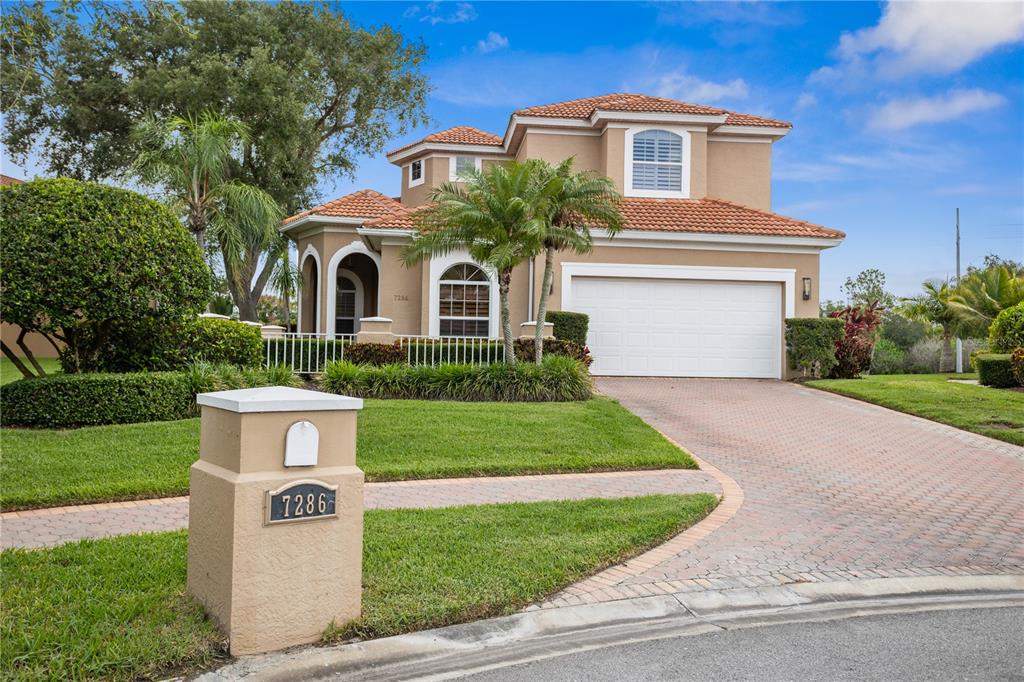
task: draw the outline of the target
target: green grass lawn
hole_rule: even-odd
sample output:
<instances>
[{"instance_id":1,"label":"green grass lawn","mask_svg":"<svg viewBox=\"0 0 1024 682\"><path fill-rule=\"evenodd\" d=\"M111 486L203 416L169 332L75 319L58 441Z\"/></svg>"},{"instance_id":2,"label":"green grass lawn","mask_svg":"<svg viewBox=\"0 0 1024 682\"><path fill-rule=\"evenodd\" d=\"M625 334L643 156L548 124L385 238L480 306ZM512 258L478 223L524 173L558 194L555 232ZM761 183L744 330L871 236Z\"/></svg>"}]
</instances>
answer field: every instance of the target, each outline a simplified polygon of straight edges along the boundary
<instances>
[{"instance_id":1,"label":"green grass lawn","mask_svg":"<svg viewBox=\"0 0 1024 682\"><path fill-rule=\"evenodd\" d=\"M21 373L7 357L0 357L0 385L9 383L24 377ZM61 368L59 359L53 358L37 358L44 371L49 374L59 372ZM31 366L26 360L27 365Z\"/></svg>"},{"instance_id":2,"label":"green grass lawn","mask_svg":"<svg viewBox=\"0 0 1024 682\"><path fill-rule=\"evenodd\" d=\"M716 504L712 494L478 506L446 509L370 511L365 516L363 615L360 621L324 635L329 641L348 636L376 637L512 613L585 576L657 544L706 516ZM195 602L185 595L187 534L183 531L81 542L47 550L8 550L0 556L3 567L0 662L5 678L21 680L154 678L208 667L224 657L224 643Z\"/></svg>"},{"instance_id":3,"label":"green grass lawn","mask_svg":"<svg viewBox=\"0 0 1024 682\"><path fill-rule=\"evenodd\" d=\"M941 374L922 375L884 375L842 380L810 380L806 385L870 402L1018 445L1024 445L1024 392L950 382L949 378L977 378L969 375Z\"/></svg>"},{"instance_id":4,"label":"green grass lawn","mask_svg":"<svg viewBox=\"0 0 1024 682\"><path fill-rule=\"evenodd\" d=\"M599 397L582 403L482 403L367 400L359 418L357 460L371 481L462 476L503 475L662 468L697 468L692 459L631 413L609 399ZM187 494L189 466L198 458L199 420L90 427L72 430L3 429L0 433L0 505L9 509Z\"/></svg>"}]
</instances>

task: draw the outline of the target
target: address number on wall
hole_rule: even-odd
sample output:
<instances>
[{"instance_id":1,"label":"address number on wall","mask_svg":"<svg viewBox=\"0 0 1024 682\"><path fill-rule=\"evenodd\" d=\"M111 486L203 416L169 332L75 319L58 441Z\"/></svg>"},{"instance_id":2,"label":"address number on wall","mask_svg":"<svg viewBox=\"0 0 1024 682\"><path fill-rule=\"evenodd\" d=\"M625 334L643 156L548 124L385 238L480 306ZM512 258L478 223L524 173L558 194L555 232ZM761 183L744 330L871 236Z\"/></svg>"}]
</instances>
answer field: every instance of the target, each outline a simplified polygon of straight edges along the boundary
<instances>
[{"instance_id":1,"label":"address number on wall","mask_svg":"<svg viewBox=\"0 0 1024 682\"><path fill-rule=\"evenodd\" d=\"M267 525L271 524L311 520L337 516L336 501L337 486L313 480L304 480L289 483L279 489L267 491L265 504L266 510L265 521Z\"/></svg>"}]
</instances>

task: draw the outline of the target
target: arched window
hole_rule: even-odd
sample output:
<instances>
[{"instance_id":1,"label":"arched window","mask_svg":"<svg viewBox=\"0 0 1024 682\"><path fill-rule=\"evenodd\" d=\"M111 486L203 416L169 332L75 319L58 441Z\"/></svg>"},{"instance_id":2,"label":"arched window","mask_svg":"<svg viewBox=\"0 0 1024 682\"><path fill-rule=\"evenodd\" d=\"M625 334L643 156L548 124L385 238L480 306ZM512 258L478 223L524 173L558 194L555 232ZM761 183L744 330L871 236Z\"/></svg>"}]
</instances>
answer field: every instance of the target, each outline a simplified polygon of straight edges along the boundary
<instances>
[{"instance_id":1,"label":"arched window","mask_svg":"<svg viewBox=\"0 0 1024 682\"><path fill-rule=\"evenodd\" d=\"M632 163L632 189L637 190L651 190L677 192L682 190L682 136L665 130L648 130L633 135Z\"/></svg>"},{"instance_id":2,"label":"arched window","mask_svg":"<svg viewBox=\"0 0 1024 682\"><path fill-rule=\"evenodd\" d=\"M487 337L489 333L490 282L485 273L477 266L464 263L449 267L440 277L439 314L439 332L441 336Z\"/></svg>"}]
</instances>

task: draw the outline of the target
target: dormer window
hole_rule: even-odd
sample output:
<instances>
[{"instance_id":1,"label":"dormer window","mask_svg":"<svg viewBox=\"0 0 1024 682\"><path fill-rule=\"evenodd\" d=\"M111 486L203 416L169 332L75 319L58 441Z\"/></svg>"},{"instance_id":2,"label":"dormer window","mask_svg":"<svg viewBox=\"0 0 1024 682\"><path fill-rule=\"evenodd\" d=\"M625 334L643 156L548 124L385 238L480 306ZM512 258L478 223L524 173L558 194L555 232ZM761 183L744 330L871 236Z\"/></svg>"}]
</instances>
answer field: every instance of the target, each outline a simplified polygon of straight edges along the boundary
<instances>
[{"instance_id":1,"label":"dormer window","mask_svg":"<svg viewBox=\"0 0 1024 682\"><path fill-rule=\"evenodd\" d=\"M661 128L630 130L627 134L627 157L626 180L628 185L626 195L633 196L684 198L689 195L689 155L687 134Z\"/></svg>"},{"instance_id":2,"label":"dormer window","mask_svg":"<svg viewBox=\"0 0 1024 682\"><path fill-rule=\"evenodd\" d=\"M409 187L412 187L424 183L423 172L423 160L421 159L412 162L409 167Z\"/></svg>"},{"instance_id":3,"label":"dormer window","mask_svg":"<svg viewBox=\"0 0 1024 682\"><path fill-rule=\"evenodd\" d=\"M450 157L449 164L450 175L449 179L453 182L463 180L466 173L475 170L481 170L482 166L482 161L481 157L465 156Z\"/></svg>"}]
</instances>

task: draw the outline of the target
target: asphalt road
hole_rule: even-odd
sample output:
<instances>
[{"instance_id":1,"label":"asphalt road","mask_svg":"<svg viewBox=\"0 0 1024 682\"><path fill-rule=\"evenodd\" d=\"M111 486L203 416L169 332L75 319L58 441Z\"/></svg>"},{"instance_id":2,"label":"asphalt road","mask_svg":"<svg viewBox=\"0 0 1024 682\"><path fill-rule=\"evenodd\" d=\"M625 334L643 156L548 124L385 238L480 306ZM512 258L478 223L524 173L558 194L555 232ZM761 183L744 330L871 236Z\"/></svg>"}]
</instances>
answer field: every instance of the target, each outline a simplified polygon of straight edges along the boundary
<instances>
[{"instance_id":1,"label":"asphalt road","mask_svg":"<svg viewBox=\"0 0 1024 682\"><path fill-rule=\"evenodd\" d=\"M836 621L776 625L657 640L576 653L518 665L461 678L475 682L596 681L732 680L928 680L1024 680L1024 607L950 610L850 618Z\"/></svg>"}]
</instances>

